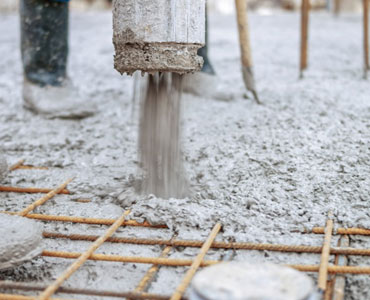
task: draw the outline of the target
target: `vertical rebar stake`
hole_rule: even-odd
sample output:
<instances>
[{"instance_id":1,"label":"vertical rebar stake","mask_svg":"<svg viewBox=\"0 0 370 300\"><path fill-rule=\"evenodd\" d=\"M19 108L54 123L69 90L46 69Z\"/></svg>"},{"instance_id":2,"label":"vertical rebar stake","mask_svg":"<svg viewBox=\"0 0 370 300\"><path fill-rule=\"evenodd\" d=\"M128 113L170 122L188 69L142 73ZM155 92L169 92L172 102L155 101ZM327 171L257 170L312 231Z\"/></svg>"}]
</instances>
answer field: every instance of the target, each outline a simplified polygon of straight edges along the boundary
<instances>
[{"instance_id":1,"label":"vertical rebar stake","mask_svg":"<svg viewBox=\"0 0 370 300\"><path fill-rule=\"evenodd\" d=\"M334 16L338 17L337 16L339 15L340 11L340 0L334 0L334 10L333 8Z\"/></svg>"},{"instance_id":2,"label":"vertical rebar stake","mask_svg":"<svg viewBox=\"0 0 370 300\"><path fill-rule=\"evenodd\" d=\"M344 299L345 287L345 276L343 275L336 275L333 286L333 291L332 300L342 300ZM345 235L340 238L338 245L340 247L348 248L349 246L349 236ZM348 258L347 256L343 256L337 255L337 265L342 266L347 266L348 264Z\"/></svg>"},{"instance_id":3,"label":"vertical rebar stake","mask_svg":"<svg viewBox=\"0 0 370 300\"><path fill-rule=\"evenodd\" d=\"M210 234L205 242L202 247L199 253L193 262L190 268L186 273L183 279L171 297L170 300L180 300L185 292L193 277L200 266L206 254L210 248L221 228L221 224L217 223L212 230Z\"/></svg>"},{"instance_id":4,"label":"vertical rebar stake","mask_svg":"<svg viewBox=\"0 0 370 300\"><path fill-rule=\"evenodd\" d=\"M87 251L80 255L77 260L68 267L52 284L39 295L38 300L48 300L58 289L63 283L66 280L82 266L89 258L107 239L113 235L116 231L123 223L130 212L130 210L128 210L123 213L121 217L117 219L115 223L101 236L95 242L91 244Z\"/></svg>"},{"instance_id":5,"label":"vertical rebar stake","mask_svg":"<svg viewBox=\"0 0 370 300\"><path fill-rule=\"evenodd\" d=\"M308 54L308 27L309 19L310 1L308 0L302 0L301 5L301 39L300 60L300 78L303 78L303 71L307 68Z\"/></svg>"},{"instance_id":6,"label":"vertical rebar stake","mask_svg":"<svg viewBox=\"0 0 370 300\"><path fill-rule=\"evenodd\" d=\"M364 77L366 80L367 76L367 73L369 69L369 20L369 0L363 0L363 31L364 61Z\"/></svg>"},{"instance_id":7,"label":"vertical rebar stake","mask_svg":"<svg viewBox=\"0 0 370 300\"><path fill-rule=\"evenodd\" d=\"M74 179L72 178L71 178L58 187L52 190L44 196L37 200L17 214L20 216L24 216L23 217L27 215L32 211L39 206L43 205L44 203L52 198L56 195L58 194L66 188L69 183Z\"/></svg>"},{"instance_id":8,"label":"vertical rebar stake","mask_svg":"<svg viewBox=\"0 0 370 300\"><path fill-rule=\"evenodd\" d=\"M325 230L325 236L323 245L322 250L320 262L318 280L318 288L320 293L324 293L326 290L327 286L328 270L330 254L330 247L332 235L333 227L333 213L329 212Z\"/></svg>"},{"instance_id":9,"label":"vertical rebar stake","mask_svg":"<svg viewBox=\"0 0 370 300\"><path fill-rule=\"evenodd\" d=\"M25 160L26 159L22 159L20 160L14 164L9 167L9 171L13 171L17 169L24 164Z\"/></svg>"}]
</instances>

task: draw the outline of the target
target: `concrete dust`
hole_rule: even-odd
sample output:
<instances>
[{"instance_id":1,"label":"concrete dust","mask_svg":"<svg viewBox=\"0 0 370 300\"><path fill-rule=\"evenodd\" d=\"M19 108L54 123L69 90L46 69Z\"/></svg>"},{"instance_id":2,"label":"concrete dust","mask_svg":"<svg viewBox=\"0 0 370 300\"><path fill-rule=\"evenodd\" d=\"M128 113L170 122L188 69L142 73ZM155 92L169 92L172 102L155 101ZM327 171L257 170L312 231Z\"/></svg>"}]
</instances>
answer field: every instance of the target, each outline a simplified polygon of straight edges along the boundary
<instances>
[{"instance_id":1,"label":"concrete dust","mask_svg":"<svg viewBox=\"0 0 370 300\"><path fill-rule=\"evenodd\" d=\"M143 179L140 190L143 194L153 194L158 197L166 199L171 198L182 198L186 195L187 187L182 159L181 142L181 105L182 83L182 76L175 73L157 73L156 75L147 75L147 82L143 96L141 107L139 142L139 148L140 166L144 172Z\"/></svg>"}]
</instances>

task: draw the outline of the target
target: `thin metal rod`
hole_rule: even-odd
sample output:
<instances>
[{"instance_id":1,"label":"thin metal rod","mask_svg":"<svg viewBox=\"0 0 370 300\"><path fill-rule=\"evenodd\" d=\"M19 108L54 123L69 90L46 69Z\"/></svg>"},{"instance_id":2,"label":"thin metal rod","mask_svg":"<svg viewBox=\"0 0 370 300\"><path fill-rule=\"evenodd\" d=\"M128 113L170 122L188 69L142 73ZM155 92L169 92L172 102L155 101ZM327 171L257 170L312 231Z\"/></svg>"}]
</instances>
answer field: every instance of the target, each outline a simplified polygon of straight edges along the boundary
<instances>
[{"instance_id":1,"label":"thin metal rod","mask_svg":"<svg viewBox=\"0 0 370 300\"><path fill-rule=\"evenodd\" d=\"M158 265L152 265L141 280L135 289L134 292L143 292L147 290L154 279L160 268L160 266ZM167 258L172 248L171 246L166 246L159 257L160 258Z\"/></svg>"},{"instance_id":2,"label":"thin metal rod","mask_svg":"<svg viewBox=\"0 0 370 300\"><path fill-rule=\"evenodd\" d=\"M308 27L309 19L310 1L308 0L302 0L301 5L301 38L300 59L300 76L302 79L303 75L303 71L307 68L308 54Z\"/></svg>"},{"instance_id":3,"label":"thin metal rod","mask_svg":"<svg viewBox=\"0 0 370 300\"><path fill-rule=\"evenodd\" d=\"M48 221L67 222L84 224L105 225L111 225L116 221L113 219L87 218L84 217L66 216L47 215L41 214L28 214L27 218L39 220L44 221ZM147 222L140 223L134 220L126 220L121 226L131 226L142 227L159 228L168 229L167 225L152 225Z\"/></svg>"},{"instance_id":4,"label":"thin metal rod","mask_svg":"<svg viewBox=\"0 0 370 300\"><path fill-rule=\"evenodd\" d=\"M14 164L9 167L9 171L13 171L17 169L24 164L25 160L26 159L22 159L20 160Z\"/></svg>"},{"instance_id":5,"label":"thin metal rod","mask_svg":"<svg viewBox=\"0 0 370 300\"><path fill-rule=\"evenodd\" d=\"M334 7L333 11L335 16L338 16L340 11L340 6L341 6L340 4L341 0L334 0Z\"/></svg>"},{"instance_id":6,"label":"thin metal rod","mask_svg":"<svg viewBox=\"0 0 370 300\"><path fill-rule=\"evenodd\" d=\"M344 299L345 291L345 277L342 275L337 275L334 281L333 292L332 300L342 300ZM349 247L349 237L347 236L342 236L339 241L339 246L342 247ZM344 266L348 265L348 258L345 256L336 256L338 257L338 261L337 265Z\"/></svg>"},{"instance_id":7,"label":"thin metal rod","mask_svg":"<svg viewBox=\"0 0 370 300\"><path fill-rule=\"evenodd\" d=\"M319 272L318 279L318 285L319 291L324 292L325 292L326 288L327 288L328 272L329 261L330 255L330 247L332 235L333 227L333 218L332 213L329 213L329 218L327 221L325 231L325 236L321 255Z\"/></svg>"},{"instance_id":8,"label":"thin metal rod","mask_svg":"<svg viewBox=\"0 0 370 300\"><path fill-rule=\"evenodd\" d=\"M327 287L324 294L323 299L324 300L331 300L331 298L333 287L333 283L334 283L333 281L335 277L335 275L333 275L332 278L327 281Z\"/></svg>"},{"instance_id":9,"label":"thin metal rod","mask_svg":"<svg viewBox=\"0 0 370 300\"><path fill-rule=\"evenodd\" d=\"M334 286L336 282L337 275L332 273L330 281L328 279L327 288L324 295L324 300L332 300L333 296L333 292ZM340 255L337 254L336 256L335 254L334 265L338 265L339 261ZM342 239L346 236L341 236L337 244L339 248L341 245L341 243Z\"/></svg>"},{"instance_id":10,"label":"thin metal rod","mask_svg":"<svg viewBox=\"0 0 370 300\"><path fill-rule=\"evenodd\" d=\"M190 266L193 262L192 260L178 259L163 258L141 257L133 257L113 255L96 254L92 254L89 258L89 260L104 261L114 262L131 263L151 264L155 264L172 267L186 266ZM370 274L370 266L328 266L328 272L334 274L340 273L341 274ZM80 257L81 253L74 252L70 252L54 251L45 250L42 252L42 256L47 257L61 258L70 259L74 259ZM318 272L319 268L319 265L291 265L287 264L287 266L294 268L300 271L309 272ZM204 267L214 265L222 262L223 261L208 260L201 262L201 266Z\"/></svg>"},{"instance_id":11,"label":"thin metal rod","mask_svg":"<svg viewBox=\"0 0 370 300\"><path fill-rule=\"evenodd\" d=\"M66 186L74 179L68 179L67 181L44 196L37 200L33 203L17 214L20 216L25 216L39 206L43 205L44 203L52 198L66 188Z\"/></svg>"},{"instance_id":12,"label":"thin metal rod","mask_svg":"<svg viewBox=\"0 0 370 300\"><path fill-rule=\"evenodd\" d=\"M47 170L50 168L46 167L39 166L27 165L22 165L20 166L16 169L31 170Z\"/></svg>"},{"instance_id":13,"label":"thin metal rod","mask_svg":"<svg viewBox=\"0 0 370 300\"><path fill-rule=\"evenodd\" d=\"M24 193L48 193L52 191L54 190L52 189L46 188L42 188L24 187L20 187L4 186L0 186L0 192L5 192ZM62 189L58 194L70 194L70 191L66 189Z\"/></svg>"},{"instance_id":14,"label":"thin metal rod","mask_svg":"<svg viewBox=\"0 0 370 300\"><path fill-rule=\"evenodd\" d=\"M0 296L0 300L38 300L38 298L34 296L25 296L21 295L3 294L1 292ZM47 300L75 300L75 299L57 298L50 298Z\"/></svg>"},{"instance_id":15,"label":"thin metal rod","mask_svg":"<svg viewBox=\"0 0 370 300\"><path fill-rule=\"evenodd\" d=\"M364 57L364 77L367 78L367 73L369 69L370 66L369 61L369 0L363 0L363 37Z\"/></svg>"},{"instance_id":16,"label":"thin metal rod","mask_svg":"<svg viewBox=\"0 0 370 300\"><path fill-rule=\"evenodd\" d=\"M223 249L254 250L265 251L287 252L298 253L322 253L322 246L310 246L271 244L261 244L237 242L213 242L210 248ZM203 241L193 240L172 240L150 239L119 237L112 237L106 240L112 243L134 244L141 245L157 245L177 247L190 247L199 248L203 245ZM47 238L68 239L82 241L95 241L99 236L94 235L68 234L64 234L49 232L44 232L42 237ZM347 255L370 256L370 249L357 249L353 248L331 247L330 254Z\"/></svg>"},{"instance_id":17,"label":"thin metal rod","mask_svg":"<svg viewBox=\"0 0 370 300\"><path fill-rule=\"evenodd\" d=\"M93 254L88 257L89 260L102 261L116 262L129 263L154 264L158 265L174 267L183 266L191 266L194 260L180 259L161 258L153 257L137 257L125 256L113 255L97 254ZM42 256L47 257L61 258L70 259L75 259L80 257L81 253L75 252L53 251L45 250L42 252ZM203 261L201 264L202 267L213 265L219 263L219 261L209 260L207 261Z\"/></svg>"},{"instance_id":18,"label":"thin metal rod","mask_svg":"<svg viewBox=\"0 0 370 300\"><path fill-rule=\"evenodd\" d=\"M210 248L217 235L221 229L221 224L217 223L213 228L211 232L194 261L189 269L186 273L183 279L171 297L170 300L180 300L184 294L191 281L198 269L201 265L206 254Z\"/></svg>"},{"instance_id":19,"label":"thin metal rod","mask_svg":"<svg viewBox=\"0 0 370 300\"><path fill-rule=\"evenodd\" d=\"M66 280L82 266L89 258L106 240L108 238L113 235L116 230L121 226L127 216L131 212L128 210L119 218L116 221L107 231L88 248L88 250L78 257L78 259L63 272L52 284L39 295L39 300L46 300L54 294L63 283Z\"/></svg>"},{"instance_id":20,"label":"thin metal rod","mask_svg":"<svg viewBox=\"0 0 370 300\"><path fill-rule=\"evenodd\" d=\"M370 235L370 229L356 228L338 228L335 232L334 234L341 235ZM321 227L315 227L311 230L313 231L308 231L304 233L324 234L325 232L325 228Z\"/></svg>"},{"instance_id":21,"label":"thin metal rod","mask_svg":"<svg viewBox=\"0 0 370 300\"><path fill-rule=\"evenodd\" d=\"M148 299L155 300L168 300L171 296L160 295L148 293L126 292L121 292L101 290L85 289L68 288L60 287L57 291L57 293L70 294L80 295L95 296L105 297L126 298L130 298L134 300ZM0 289L9 289L29 291L41 291L45 290L48 286L31 285L33 284L7 281L0 281Z\"/></svg>"},{"instance_id":22,"label":"thin metal rod","mask_svg":"<svg viewBox=\"0 0 370 300\"><path fill-rule=\"evenodd\" d=\"M331 274L350 274L357 275L366 274L370 275L370 266L361 266L363 267L357 266L329 266L327 271ZM289 264L285 266L287 266L303 272L318 272L319 270L319 265L289 265Z\"/></svg>"}]
</instances>

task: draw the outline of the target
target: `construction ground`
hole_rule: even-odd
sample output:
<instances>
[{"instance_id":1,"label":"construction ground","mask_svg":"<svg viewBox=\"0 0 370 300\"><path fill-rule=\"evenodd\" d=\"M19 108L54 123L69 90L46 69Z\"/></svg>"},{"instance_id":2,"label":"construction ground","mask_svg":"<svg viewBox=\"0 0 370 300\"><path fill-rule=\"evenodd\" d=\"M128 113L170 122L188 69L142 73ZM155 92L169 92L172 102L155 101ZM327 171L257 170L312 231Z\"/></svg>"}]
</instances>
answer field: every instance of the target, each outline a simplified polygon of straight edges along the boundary
<instances>
[{"instance_id":1,"label":"construction ground","mask_svg":"<svg viewBox=\"0 0 370 300\"><path fill-rule=\"evenodd\" d=\"M71 44L69 64L70 76L86 98L86 105L93 101L100 109L96 116L81 121L65 120L49 120L24 110L21 97L22 75L19 45L19 20L16 14L0 15L0 146L11 163L23 158L30 164L49 169L18 169L10 173L4 185L19 187L56 187L70 177L75 179L67 186L72 194L56 196L35 210L35 214L114 219L130 208L129 220L165 225L169 228L121 227L114 236L120 237L162 239L198 240L204 241L218 221L224 228L217 236L218 241L318 246L322 246L324 235L311 233L313 227L325 227L329 210L334 214L334 234L338 228L370 228L369 204L370 186L370 121L369 81L363 78L363 67L361 15L342 15L336 18L326 13L314 13L311 20L309 66L303 79L298 79L299 43L299 14L250 15L250 23L257 84L263 106L246 97L241 75L236 21L234 16L210 15L210 57L219 77L219 87L223 92L233 94L234 100L228 101L185 95L183 105L185 167L191 184L191 194L188 198L164 200L151 196L137 196L134 188L137 181L137 144L138 104L132 101L133 79L119 74L113 69L113 56L111 12L101 12L75 13L71 15ZM151 265L145 264L88 260L66 283L63 287L132 292ZM47 286L71 264L71 260L44 255L13 270L0 273L0 280ZM211 249L206 256L207 260L242 260L267 261L282 264L319 265L320 255L308 253L284 253L272 251ZM147 292L170 296L180 282L187 268L162 266ZM141 245L106 242L96 253L108 255L158 257L162 249L160 245ZM102 235L107 226L64 222L45 222L45 231L62 234ZM370 299L370 275L348 274L346 278L345 300ZM40 196L36 194L0 193L0 210L20 212ZM49 251L84 252L92 242L45 238L45 249ZM200 248L175 247L170 249L169 257L193 260ZM350 246L359 249L370 248L370 238L363 235L350 235ZM370 266L370 257L351 255L348 263L352 266ZM74 299L103 299L99 296L70 295ZM0 290L5 293L36 294L28 291ZM336 246L341 235L333 234L332 247ZM316 281L317 274L309 273Z\"/></svg>"}]
</instances>

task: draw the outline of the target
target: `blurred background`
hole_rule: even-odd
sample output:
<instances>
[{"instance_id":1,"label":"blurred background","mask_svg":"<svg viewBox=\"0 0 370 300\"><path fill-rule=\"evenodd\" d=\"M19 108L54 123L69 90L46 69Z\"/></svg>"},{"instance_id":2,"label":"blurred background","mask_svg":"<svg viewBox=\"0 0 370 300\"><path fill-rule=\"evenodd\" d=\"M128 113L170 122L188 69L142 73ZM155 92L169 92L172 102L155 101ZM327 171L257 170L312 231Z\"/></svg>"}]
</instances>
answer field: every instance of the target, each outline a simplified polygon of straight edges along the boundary
<instances>
[{"instance_id":1,"label":"blurred background","mask_svg":"<svg viewBox=\"0 0 370 300\"><path fill-rule=\"evenodd\" d=\"M297 10L300 6L301 0L248 0L249 7L250 9L261 13L270 13L282 10ZM334 10L336 1L339 2L341 12L361 12L361 0L311 0L312 9L323 10ZM94 10L109 9L111 5L111 0L71 0L71 8L77 10ZM210 9L224 14L231 14L234 9L234 0L208 0ZM17 10L18 4L18 0L0 0L0 12L9 12Z\"/></svg>"}]
</instances>

